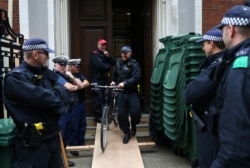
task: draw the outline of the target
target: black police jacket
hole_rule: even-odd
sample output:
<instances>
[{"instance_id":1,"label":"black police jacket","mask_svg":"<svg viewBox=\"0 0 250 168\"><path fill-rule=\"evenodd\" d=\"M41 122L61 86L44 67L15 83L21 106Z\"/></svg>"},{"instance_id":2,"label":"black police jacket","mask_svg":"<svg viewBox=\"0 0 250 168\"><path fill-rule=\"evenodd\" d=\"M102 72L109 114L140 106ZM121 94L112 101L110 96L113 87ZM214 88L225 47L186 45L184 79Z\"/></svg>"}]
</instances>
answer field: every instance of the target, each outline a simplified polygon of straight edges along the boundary
<instances>
[{"instance_id":1,"label":"black police jacket","mask_svg":"<svg viewBox=\"0 0 250 168\"><path fill-rule=\"evenodd\" d=\"M79 102L84 102L86 98L85 91L84 87L83 89L77 90L76 92L78 96ZM86 77L81 73L76 73L78 74L73 74L74 76L75 77L79 79L83 82L85 79L86 81Z\"/></svg>"},{"instance_id":2,"label":"black police jacket","mask_svg":"<svg viewBox=\"0 0 250 168\"><path fill-rule=\"evenodd\" d=\"M112 66L114 66L115 62L115 60L113 57L109 56L108 58L105 56L104 56L103 52L98 49L95 49L90 55L90 70L91 82L95 82L99 83L101 81L108 82L107 79L109 79L110 75L109 76L109 71ZM106 86L109 83L105 83ZM101 82L100 84L102 84Z\"/></svg>"},{"instance_id":3,"label":"black police jacket","mask_svg":"<svg viewBox=\"0 0 250 168\"><path fill-rule=\"evenodd\" d=\"M65 113L65 106L67 102L68 92L65 87L58 83L59 76L50 70L46 68L39 68L31 66L24 61L19 67L15 68L5 76L4 81L4 91L3 93L4 103L8 113L9 113L15 122L17 126L23 126L23 123L28 123L30 124L38 122L42 122L49 125L56 125L58 122L61 113Z\"/></svg>"},{"instance_id":4,"label":"black police jacket","mask_svg":"<svg viewBox=\"0 0 250 168\"><path fill-rule=\"evenodd\" d=\"M79 103L79 99L78 96L77 91L73 91L69 92L69 94L67 101L68 100L67 104L68 103L67 107L65 107L65 111L67 108L67 112L73 111L72 110L72 109L76 103ZM66 74L61 73L61 72L54 69L53 72L54 72L63 78L68 82L72 84L73 84L72 78L71 80Z\"/></svg>"},{"instance_id":5,"label":"black police jacket","mask_svg":"<svg viewBox=\"0 0 250 168\"><path fill-rule=\"evenodd\" d=\"M231 49L226 53L226 57L225 62L227 66L224 71L217 93L216 100L216 110L218 111L217 124L218 125L215 129L217 130L219 138L220 145L218 150L217 157L213 162L211 168L246 168L250 167L250 145L249 141L250 137L250 90L249 88L250 84L250 39L247 39Z\"/></svg>"},{"instance_id":6,"label":"black police jacket","mask_svg":"<svg viewBox=\"0 0 250 168\"><path fill-rule=\"evenodd\" d=\"M137 90L137 86L140 82L141 76L141 71L140 66L136 60L130 58L126 61L123 61L121 58L117 60L115 69L112 77L112 81L114 81L118 84L121 82L125 82L125 86L124 87L123 92L136 92Z\"/></svg>"},{"instance_id":7,"label":"black police jacket","mask_svg":"<svg viewBox=\"0 0 250 168\"><path fill-rule=\"evenodd\" d=\"M208 110L209 105L211 100L215 97L215 93L217 84L216 83L213 79L213 76L218 59L222 56L224 52L223 51L215 54L211 56L205 58L201 65L201 71L199 75L192 81L189 82L185 88L183 94L183 96L185 100L188 104L192 104L193 109L198 113L201 114Z\"/></svg>"}]
</instances>

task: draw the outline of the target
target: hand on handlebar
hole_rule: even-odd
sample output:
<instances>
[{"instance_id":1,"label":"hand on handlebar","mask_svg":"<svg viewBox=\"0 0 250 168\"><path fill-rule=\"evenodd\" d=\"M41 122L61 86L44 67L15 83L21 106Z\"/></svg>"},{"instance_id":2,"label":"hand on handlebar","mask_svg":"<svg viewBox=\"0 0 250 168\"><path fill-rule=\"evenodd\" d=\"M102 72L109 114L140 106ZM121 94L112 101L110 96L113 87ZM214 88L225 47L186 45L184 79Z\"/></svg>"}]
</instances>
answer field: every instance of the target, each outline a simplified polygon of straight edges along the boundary
<instances>
[{"instance_id":1,"label":"hand on handlebar","mask_svg":"<svg viewBox=\"0 0 250 168\"><path fill-rule=\"evenodd\" d=\"M115 86L115 82L113 80L110 84L111 86Z\"/></svg>"},{"instance_id":2,"label":"hand on handlebar","mask_svg":"<svg viewBox=\"0 0 250 168\"><path fill-rule=\"evenodd\" d=\"M122 82L120 83L119 83L117 87L120 88L124 88L125 84L126 83Z\"/></svg>"}]
</instances>

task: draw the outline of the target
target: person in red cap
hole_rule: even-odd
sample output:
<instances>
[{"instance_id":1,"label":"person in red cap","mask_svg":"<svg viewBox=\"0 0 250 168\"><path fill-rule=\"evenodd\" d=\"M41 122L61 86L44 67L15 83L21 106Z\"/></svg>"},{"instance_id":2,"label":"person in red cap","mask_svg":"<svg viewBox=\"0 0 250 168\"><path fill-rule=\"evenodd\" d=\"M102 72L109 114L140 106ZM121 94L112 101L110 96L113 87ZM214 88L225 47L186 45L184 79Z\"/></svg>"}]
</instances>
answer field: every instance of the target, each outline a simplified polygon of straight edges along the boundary
<instances>
[{"instance_id":1,"label":"person in red cap","mask_svg":"<svg viewBox=\"0 0 250 168\"><path fill-rule=\"evenodd\" d=\"M97 44L97 48L90 54L90 80L92 83L96 83L99 85L109 85L110 83L110 68L115 65L115 59L109 55L108 51L106 50L107 46L107 41L103 39L100 39ZM101 122L102 110L102 106L104 103L104 97L103 93L95 93L93 90L94 102L93 109L95 117L95 121L97 122Z\"/></svg>"}]
</instances>

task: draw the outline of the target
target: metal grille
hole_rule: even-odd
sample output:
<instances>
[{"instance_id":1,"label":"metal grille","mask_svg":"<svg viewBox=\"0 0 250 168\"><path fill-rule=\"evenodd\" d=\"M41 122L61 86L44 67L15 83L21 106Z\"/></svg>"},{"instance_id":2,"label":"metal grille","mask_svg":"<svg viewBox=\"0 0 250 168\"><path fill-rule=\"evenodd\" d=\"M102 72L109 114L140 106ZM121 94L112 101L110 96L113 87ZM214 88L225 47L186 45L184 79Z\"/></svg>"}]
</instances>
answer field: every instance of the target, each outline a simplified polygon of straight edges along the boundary
<instances>
[{"instance_id":1,"label":"metal grille","mask_svg":"<svg viewBox=\"0 0 250 168\"><path fill-rule=\"evenodd\" d=\"M13 68L19 65L20 63L23 59L23 54L21 51L22 45L24 41L24 37L22 34L18 34L16 33L11 29L6 11L2 9L0 9L0 60L0 81L1 79L0 86L1 93L0 112L0 118L4 118L6 116L4 112L3 99L2 94L3 96L3 79L6 74ZM19 86L14 86L17 87Z\"/></svg>"}]
</instances>

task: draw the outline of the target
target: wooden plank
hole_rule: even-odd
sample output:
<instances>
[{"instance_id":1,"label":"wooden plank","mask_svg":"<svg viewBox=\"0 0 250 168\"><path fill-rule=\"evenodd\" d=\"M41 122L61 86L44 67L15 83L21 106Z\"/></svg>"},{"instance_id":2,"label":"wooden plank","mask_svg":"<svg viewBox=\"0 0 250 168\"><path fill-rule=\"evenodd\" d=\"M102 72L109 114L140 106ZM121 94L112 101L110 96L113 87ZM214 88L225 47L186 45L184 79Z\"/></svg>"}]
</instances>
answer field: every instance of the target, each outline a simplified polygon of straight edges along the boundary
<instances>
[{"instance_id":1,"label":"wooden plank","mask_svg":"<svg viewBox=\"0 0 250 168\"><path fill-rule=\"evenodd\" d=\"M156 145L155 142L140 142L138 143L139 147L150 146L155 146Z\"/></svg>"},{"instance_id":2,"label":"wooden plank","mask_svg":"<svg viewBox=\"0 0 250 168\"><path fill-rule=\"evenodd\" d=\"M93 150L94 149L94 145L84 145L82 146L68 146L66 147L66 151L76 151L81 150L79 151L88 150Z\"/></svg>"},{"instance_id":3,"label":"wooden plank","mask_svg":"<svg viewBox=\"0 0 250 168\"><path fill-rule=\"evenodd\" d=\"M94 149L94 145L84 145L80 146L68 146L66 147L66 151L83 151L88 150L86 151L92 150ZM138 142L138 146L141 147L154 146L157 145L153 142Z\"/></svg>"},{"instance_id":4,"label":"wooden plank","mask_svg":"<svg viewBox=\"0 0 250 168\"><path fill-rule=\"evenodd\" d=\"M106 148L104 152L102 152L100 144L100 125L98 122L96 129L95 144L92 163L92 168L101 168L105 167L112 168L144 168L144 166L143 162L139 148L136 137L132 137L129 142L128 144L123 144L122 140L124 135L120 130L119 127L114 126L113 122L110 126L110 128L108 138L108 142Z\"/></svg>"},{"instance_id":5,"label":"wooden plank","mask_svg":"<svg viewBox=\"0 0 250 168\"><path fill-rule=\"evenodd\" d=\"M85 145L81 146L68 146L66 147L66 151L83 151L88 150L86 151L92 150L94 149L94 145ZM157 145L153 142L138 142L138 146L141 147L154 146Z\"/></svg>"}]
</instances>

